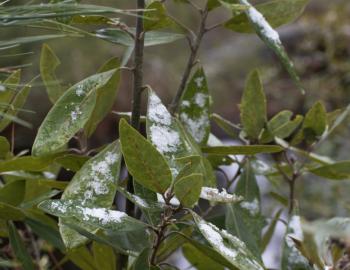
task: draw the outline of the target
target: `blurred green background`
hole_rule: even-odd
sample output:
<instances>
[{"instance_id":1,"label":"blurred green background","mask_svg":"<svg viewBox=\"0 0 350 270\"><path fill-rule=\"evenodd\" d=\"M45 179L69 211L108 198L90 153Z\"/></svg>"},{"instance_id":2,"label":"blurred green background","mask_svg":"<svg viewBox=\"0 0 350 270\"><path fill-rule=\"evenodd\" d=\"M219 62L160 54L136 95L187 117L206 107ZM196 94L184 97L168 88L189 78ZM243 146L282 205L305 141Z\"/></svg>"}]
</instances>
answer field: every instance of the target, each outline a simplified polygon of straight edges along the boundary
<instances>
[{"instance_id":1,"label":"blurred green background","mask_svg":"<svg viewBox=\"0 0 350 270\"><path fill-rule=\"evenodd\" d=\"M297 113L305 113L315 101L322 100L328 111L347 106L350 102L350 0L311 0L303 15L294 23L278 29L282 40L300 75L307 94L301 95L272 52L254 35L238 34L223 28L219 28L209 33L203 40L199 58L206 72L213 99L213 111L236 123L240 122L238 107L246 76L251 69L260 68L268 100L268 111L270 116L283 109L289 109ZM73 84L96 72L101 65L111 57L122 56L125 49L107 42L91 38L63 38L47 42L54 50L62 62L57 74L65 85ZM189 53L189 49L185 39L166 45L147 48L145 52L145 83L151 86L162 98L166 104L170 102L176 91ZM299 180L299 196L302 200L301 205L309 218L348 215L350 185L345 182L329 182L307 176ZM35 113L20 113L20 117L32 123L32 129L16 126L15 133L16 152L30 148L39 125L51 106L44 88L39 78L32 91L25 108ZM38 65L42 43L32 43L17 48L0 52L0 69L21 65L26 65L23 69L23 84L40 73ZM350 150L349 135L349 121L346 122L321 147L318 152L332 157L337 160L348 159ZM110 115L99 126L95 134L90 141L91 148L110 141L117 136L116 116ZM131 111L131 85L132 79L129 71L124 71L115 107L115 111ZM196 29L199 17L188 6L167 1L169 13L193 29ZM1 41L22 36L49 32L27 27L1 27ZM122 8L134 8L134 1L126 0L83 1L83 2ZM227 10L220 8L210 15L209 24L216 24L231 15ZM226 135L213 124L213 132L219 137L225 139ZM123 17L122 21L131 26L135 18ZM19 57L6 57L11 53L29 53ZM24 2L12 0L7 5L19 4ZM6 72L2 72L0 81L6 76ZM7 129L5 135L10 136L11 130ZM342 198L339 202L335 198Z\"/></svg>"}]
</instances>

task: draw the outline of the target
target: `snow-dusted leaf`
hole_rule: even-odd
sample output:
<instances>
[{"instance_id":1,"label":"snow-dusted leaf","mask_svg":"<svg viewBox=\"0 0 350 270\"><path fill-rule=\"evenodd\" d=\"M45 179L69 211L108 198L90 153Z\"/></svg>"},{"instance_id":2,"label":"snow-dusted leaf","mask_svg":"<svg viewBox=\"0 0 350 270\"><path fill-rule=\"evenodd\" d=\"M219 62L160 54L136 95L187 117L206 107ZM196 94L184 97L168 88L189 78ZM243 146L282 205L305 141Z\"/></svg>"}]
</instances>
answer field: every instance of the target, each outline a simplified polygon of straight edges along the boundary
<instances>
[{"instance_id":1,"label":"snow-dusted leaf","mask_svg":"<svg viewBox=\"0 0 350 270\"><path fill-rule=\"evenodd\" d=\"M303 240L303 233L301 225L300 216L294 215L290 218L288 223L287 232L284 241L281 269L292 270L297 269L310 270L314 269L309 263L308 261L297 248L295 242L292 240L295 239L301 241Z\"/></svg>"},{"instance_id":2,"label":"snow-dusted leaf","mask_svg":"<svg viewBox=\"0 0 350 270\"><path fill-rule=\"evenodd\" d=\"M228 203L235 203L239 202L243 200L243 197L235 194L226 193L228 192L224 189L221 191L220 191L216 188L206 187L202 187L200 195L200 198L213 202Z\"/></svg>"},{"instance_id":3,"label":"snow-dusted leaf","mask_svg":"<svg viewBox=\"0 0 350 270\"><path fill-rule=\"evenodd\" d=\"M120 119L119 128L121 146L126 165L130 173L138 183L155 192L163 193L170 187L172 180L172 175L169 166L164 158L151 143L144 138L140 133L128 124L125 119Z\"/></svg>"},{"instance_id":4,"label":"snow-dusted leaf","mask_svg":"<svg viewBox=\"0 0 350 270\"><path fill-rule=\"evenodd\" d=\"M179 109L179 117L181 122L188 132L192 135L196 142L203 145L207 142L210 130L210 99L208 87L206 77L203 68L199 68L195 73L188 84L182 97L180 102Z\"/></svg>"},{"instance_id":5,"label":"snow-dusted leaf","mask_svg":"<svg viewBox=\"0 0 350 270\"><path fill-rule=\"evenodd\" d=\"M309 0L274 0L256 4L255 7L266 19L269 24L274 28L278 27L291 22L298 18L302 13ZM225 23L225 27L237 32L245 33L249 33L254 32L254 28L252 26L246 13L242 12L240 14L233 16L230 20ZM230 4L226 6L230 9ZM234 13L237 9L234 10L231 8Z\"/></svg>"},{"instance_id":6,"label":"snow-dusted leaf","mask_svg":"<svg viewBox=\"0 0 350 270\"><path fill-rule=\"evenodd\" d=\"M226 259L235 267L242 270L263 270L264 268L260 262L252 253L247 247L243 241L224 230L221 230L214 225L204 220L196 214L192 213L193 216L198 228L204 237L205 237L212 247Z\"/></svg>"},{"instance_id":7,"label":"snow-dusted leaf","mask_svg":"<svg viewBox=\"0 0 350 270\"><path fill-rule=\"evenodd\" d=\"M252 168L249 161L247 161L242 174L236 186L235 193L238 196L243 196L244 200L239 203L227 204L226 219L225 221L226 225L226 229L231 233L241 239L256 256L260 258L261 252L261 233L265 225L265 221L261 214L260 193L258 184Z\"/></svg>"},{"instance_id":8,"label":"snow-dusted leaf","mask_svg":"<svg viewBox=\"0 0 350 270\"><path fill-rule=\"evenodd\" d=\"M278 32L273 29L263 15L253 6L246 0L239 0L241 4L245 4L248 8L246 14L259 37L273 50L280 60L282 64L290 75L293 80L302 93L306 92L301 84L300 79L295 69L294 65L289 58L281 41Z\"/></svg>"},{"instance_id":9,"label":"snow-dusted leaf","mask_svg":"<svg viewBox=\"0 0 350 270\"><path fill-rule=\"evenodd\" d=\"M129 216L123 212L115 210L110 210L106 208L88 207L83 206L81 201L71 200L47 200L40 203L38 207L48 213L59 217L66 222L80 224L86 231L88 226L94 229L95 233L99 229L108 230L120 233L121 232L127 232L145 228L147 225Z\"/></svg>"},{"instance_id":10,"label":"snow-dusted leaf","mask_svg":"<svg viewBox=\"0 0 350 270\"><path fill-rule=\"evenodd\" d=\"M86 162L82 168L77 172L65 190L61 198L64 200L76 200L80 201L82 207L96 207L111 208L116 191L116 187L119 176L121 159L122 157L119 144L117 141L108 146L100 153ZM73 222L75 221L62 219L60 222L60 231L65 245L69 248L73 248L86 241L86 238L61 223L68 221ZM84 226L87 230L94 232L94 227Z\"/></svg>"},{"instance_id":11,"label":"snow-dusted leaf","mask_svg":"<svg viewBox=\"0 0 350 270\"><path fill-rule=\"evenodd\" d=\"M190 134L187 133L181 123L171 115L167 109L162 103L158 96L151 90L149 90L147 116L146 124L147 130L147 137L151 142L166 159L172 171L173 178L175 178L185 165L180 159L189 156L201 156L201 161L197 171L194 172L203 174L204 178L204 183L207 185L213 185L213 177L210 173L210 168L203 157L200 149Z\"/></svg>"},{"instance_id":12,"label":"snow-dusted leaf","mask_svg":"<svg viewBox=\"0 0 350 270\"><path fill-rule=\"evenodd\" d=\"M34 155L45 155L57 151L63 146L85 125L94 109L96 100L96 90L105 85L111 78L115 74L116 70L110 70L110 71L93 75L80 82L68 89L65 93L55 104L42 123L38 131L32 150Z\"/></svg>"}]
</instances>

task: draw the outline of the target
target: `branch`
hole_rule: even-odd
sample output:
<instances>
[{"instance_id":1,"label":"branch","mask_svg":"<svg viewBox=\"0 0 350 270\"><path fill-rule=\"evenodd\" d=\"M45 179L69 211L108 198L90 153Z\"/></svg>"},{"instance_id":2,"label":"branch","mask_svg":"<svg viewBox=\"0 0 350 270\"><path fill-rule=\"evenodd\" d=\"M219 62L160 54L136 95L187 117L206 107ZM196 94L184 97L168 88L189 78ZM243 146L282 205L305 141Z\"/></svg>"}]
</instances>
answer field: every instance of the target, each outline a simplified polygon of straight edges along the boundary
<instances>
[{"instance_id":1,"label":"branch","mask_svg":"<svg viewBox=\"0 0 350 270\"><path fill-rule=\"evenodd\" d=\"M208 12L207 4L206 7L202 12L201 10L201 18L200 25L198 31L197 36L194 41L190 43L191 52L184 72L178 89L176 95L173 100L169 107L170 110L172 114L176 113L178 109L179 103L184 91L193 67L195 65L198 52L201 42L203 37L206 32L206 22L209 11Z\"/></svg>"}]
</instances>

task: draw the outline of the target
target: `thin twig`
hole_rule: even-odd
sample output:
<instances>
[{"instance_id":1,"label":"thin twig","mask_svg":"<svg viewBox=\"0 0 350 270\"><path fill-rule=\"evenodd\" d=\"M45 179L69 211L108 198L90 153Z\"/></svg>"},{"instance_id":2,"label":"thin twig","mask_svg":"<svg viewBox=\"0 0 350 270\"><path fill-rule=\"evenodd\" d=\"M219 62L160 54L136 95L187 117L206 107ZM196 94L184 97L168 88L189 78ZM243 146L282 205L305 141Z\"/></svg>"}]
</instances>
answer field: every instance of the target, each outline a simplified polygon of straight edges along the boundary
<instances>
[{"instance_id":1,"label":"thin twig","mask_svg":"<svg viewBox=\"0 0 350 270\"><path fill-rule=\"evenodd\" d=\"M198 31L197 36L191 47L191 52L185 69L178 89L176 94L172 102L169 107L170 110L173 114L177 112L179 104L179 102L182 96L191 73L192 69L196 63L198 51L203 37L206 32L206 21L209 13L207 5L206 5L205 9L201 11L201 18L200 25Z\"/></svg>"}]
</instances>

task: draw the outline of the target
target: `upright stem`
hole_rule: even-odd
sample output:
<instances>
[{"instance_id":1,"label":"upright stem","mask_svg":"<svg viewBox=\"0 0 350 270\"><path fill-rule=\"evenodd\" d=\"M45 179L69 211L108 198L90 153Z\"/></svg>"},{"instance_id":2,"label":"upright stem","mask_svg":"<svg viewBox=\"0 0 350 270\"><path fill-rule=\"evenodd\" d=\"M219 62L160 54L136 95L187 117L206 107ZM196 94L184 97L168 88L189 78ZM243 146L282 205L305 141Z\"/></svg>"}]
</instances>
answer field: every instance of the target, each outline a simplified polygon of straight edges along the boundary
<instances>
[{"instance_id":1,"label":"upright stem","mask_svg":"<svg viewBox=\"0 0 350 270\"><path fill-rule=\"evenodd\" d=\"M177 112L179 104L179 102L182 96L184 91L192 69L196 62L196 60L198 53L199 48L203 37L206 32L206 20L209 12L207 7L202 11L201 12L201 18L200 25L198 31L197 36L194 41L195 42L190 42L191 52L185 69L178 89L176 95L173 100L169 107L170 110L173 114Z\"/></svg>"},{"instance_id":2,"label":"upright stem","mask_svg":"<svg viewBox=\"0 0 350 270\"><path fill-rule=\"evenodd\" d=\"M136 21L136 28L134 48L134 56L133 79L133 94L132 107L131 124L135 129L140 130L141 96L143 88L143 62L144 40L143 11L145 7L145 0L137 0L137 7L138 11ZM134 216L134 204L128 200L126 200L126 207L125 212L130 216ZM126 268L128 260L128 256L120 255L120 261L118 264L118 269L121 270ZM134 192L133 181L132 175L128 177L127 190L132 193Z\"/></svg>"},{"instance_id":3,"label":"upright stem","mask_svg":"<svg viewBox=\"0 0 350 270\"><path fill-rule=\"evenodd\" d=\"M141 95L143 87L143 62L144 40L143 11L142 11L145 7L145 0L137 0L137 7L140 11L139 10L137 14L136 25L135 46L134 53L134 67L133 74L134 72L133 85L133 91L132 112L131 123L134 128L139 130L140 122Z\"/></svg>"}]
</instances>

